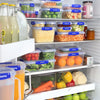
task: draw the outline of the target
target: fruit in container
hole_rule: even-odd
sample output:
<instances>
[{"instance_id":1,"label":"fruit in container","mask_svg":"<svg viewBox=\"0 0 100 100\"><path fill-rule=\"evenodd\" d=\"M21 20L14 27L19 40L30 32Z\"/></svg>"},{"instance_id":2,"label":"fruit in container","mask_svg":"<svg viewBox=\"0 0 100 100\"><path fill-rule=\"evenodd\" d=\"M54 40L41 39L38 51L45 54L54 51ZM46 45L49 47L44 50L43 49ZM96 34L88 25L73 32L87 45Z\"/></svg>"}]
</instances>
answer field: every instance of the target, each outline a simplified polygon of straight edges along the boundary
<instances>
[{"instance_id":1,"label":"fruit in container","mask_svg":"<svg viewBox=\"0 0 100 100\"><path fill-rule=\"evenodd\" d=\"M59 58L57 62L57 65L61 67L65 67L66 63L66 60L63 58Z\"/></svg>"},{"instance_id":2,"label":"fruit in container","mask_svg":"<svg viewBox=\"0 0 100 100\"><path fill-rule=\"evenodd\" d=\"M73 100L73 99L72 95L68 95L64 96L63 100Z\"/></svg>"},{"instance_id":3,"label":"fruit in container","mask_svg":"<svg viewBox=\"0 0 100 100\"><path fill-rule=\"evenodd\" d=\"M75 59L75 64L77 65L81 65L83 61L82 57L78 56L76 56Z\"/></svg>"},{"instance_id":4,"label":"fruit in container","mask_svg":"<svg viewBox=\"0 0 100 100\"><path fill-rule=\"evenodd\" d=\"M79 96L81 100L85 100L86 98L86 94L87 93L83 92L79 94Z\"/></svg>"},{"instance_id":5,"label":"fruit in container","mask_svg":"<svg viewBox=\"0 0 100 100\"><path fill-rule=\"evenodd\" d=\"M61 81L56 83L56 87L57 89L66 88L66 85L64 81L62 79Z\"/></svg>"},{"instance_id":6,"label":"fruit in container","mask_svg":"<svg viewBox=\"0 0 100 100\"><path fill-rule=\"evenodd\" d=\"M68 87L70 87L75 86L75 84L74 80L73 80L65 85Z\"/></svg>"},{"instance_id":7,"label":"fruit in container","mask_svg":"<svg viewBox=\"0 0 100 100\"><path fill-rule=\"evenodd\" d=\"M73 66L75 64L74 57L69 57L67 60L67 65L69 66Z\"/></svg>"},{"instance_id":8,"label":"fruit in container","mask_svg":"<svg viewBox=\"0 0 100 100\"><path fill-rule=\"evenodd\" d=\"M73 100L80 100L79 95L77 94L73 94Z\"/></svg>"}]
</instances>

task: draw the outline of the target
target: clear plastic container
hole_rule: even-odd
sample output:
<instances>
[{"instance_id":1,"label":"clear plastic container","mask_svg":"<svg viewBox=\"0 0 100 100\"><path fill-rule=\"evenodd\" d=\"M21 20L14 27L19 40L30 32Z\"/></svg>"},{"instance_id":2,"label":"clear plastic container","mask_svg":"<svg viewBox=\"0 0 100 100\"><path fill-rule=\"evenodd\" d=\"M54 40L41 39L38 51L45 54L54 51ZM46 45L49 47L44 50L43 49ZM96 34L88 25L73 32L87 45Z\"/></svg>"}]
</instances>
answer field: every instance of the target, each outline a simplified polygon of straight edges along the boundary
<instances>
[{"instance_id":1,"label":"clear plastic container","mask_svg":"<svg viewBox=\"0 0 100 100\"><path fill-rule=\"evenodd\" d=\"M42 8L41 11L41 18L62 18L62 9L56 8Z\"/></svg>"},{"instance_id":2,"label":"clear plastic container","mask_svg":"<svg viewBox=\"0 0 100 100\"><path fill-rule=\"evenodd\" d=\"M45 22L43 21L32 21L31 24L33 27L45 27Z\"/></svg>"},{"instance_id":3,"label":"clear plastic container","mask_svg":"<svg viewBox=\"0 0 100 100\"><path fill-rule=\"evenodd\" d=\"M62 0L42 0L41 5L42 8L62 8Z\"/></svg>"},{"instance_id":4,"label":"clear plastic container","mask_svg":"<svg viewBox=\"0 0 100 100\"><path fill-rule=\"evenodd\" d=\"M65 32L57 32L55 35L55 41L58 42L63 42L76 41L83 41L84 40L84 36L85 32L81 31L83 32L67 32L69 33Z\"/></svg>"},{"instance_id":5,"label":"clear plastic container","mask_svg":"<svg viewBox=\"0 0 100 100\"><path fill-rule=\"evenodd\" d=\"M31 71L38 71L43 70L54 69L55 62L54 58L53 60L47 60L33 61L23 61L25 62L27 66L26 70Z\"/></svg>"},{"instance_id":6,"label":"clear plastic container","mask_svg":"<svg viewBox=\"0 0 100 100\"><path fill-rule=\"evenodd\" d=\"M69 22L58 22L57 25L59 27L71 27L71 24L73 23Z\"/></svg>"},{"instance_id":7,"label":"clear plastic container","mask_svg":"<svg viewBox=\"0 0 100 100\"><path fill-rule=\"evenodd\" d=\"M73 29L71 27L57 27L57 32L69 32Z\"/></svg>"},{"instance_id":8,"label":"clear plastic container","mask_svg":"<svg viewBox=\"0 0 100 100\"><path fill-rule=\"evenodd\" d=\"M16 72L14 70L6 68L1 66L0 69L0 100L14 100L14 81Z\"/></svg>"},{"instance_id":9,"label":"clear plastic container","mask_svg":"<svg viewBox=\"0 0 100 100\"><path fill-rule=\"evenodd\" d=\"M83 52L77 52L67 53L59 51L57 51L55 55L56 55L55 59L56 57L56 63L55 63L58 68L61 68L69 66L73 66L77 65L78 66L83 64L84 56L85 53Z\"/></svg>"},{"instance_id":10,"label":"clear plastic container","mask_svg":"<svg viewBox=\"0 0 100 100\"><path fill-rule=\"evenodd\" d=\"M62 14L62 18L67 19L81 19L82 15L81 14L81 10L77 9L74 9L70 10L64 10Z\"/></svg>"},{"instance_id":11,"label":"clear plastic container","mask_svg":"<svg viewBox=\"0 0 100 100\"><path fill-rule=\"evenodd\" d=\"M23 60L29 61L33 60L31 61L39 60L40 52L42 51L38 50L33 51L35 52L29 53L21 57Z\"/></svg>"},{"instance_id":12,"label":"clear plastic container","mask_svg":"<svg viewBox=\"0 0 100 100\"><path fill-rule=\"evenodd\" d=\"M33 38L35 38L35 42L37 43L46 42L53 42L54 40L55 28L53 27L33 27Z\"/></svg>"},{"instance_id":13,"label":"clear plastic container","mask_svg":"<svg viewBox=\"0 0 100 100\"><path fill-rule=\"evenodd\" d=\"M82 22L75 22L73 23L72 24L72 31L84 31L84 24L86 23Z\"/></svg>"},{"instance_id":14,"label":"clear plastic container","mask_svg":"<svg viewBox=\"0 0 100 100\"><path fill-rule=\"evenodd\" d=\"M56 27L56 22L46 22L46 25L44 26L49 27Z\"/></svg>"}]
</instances>

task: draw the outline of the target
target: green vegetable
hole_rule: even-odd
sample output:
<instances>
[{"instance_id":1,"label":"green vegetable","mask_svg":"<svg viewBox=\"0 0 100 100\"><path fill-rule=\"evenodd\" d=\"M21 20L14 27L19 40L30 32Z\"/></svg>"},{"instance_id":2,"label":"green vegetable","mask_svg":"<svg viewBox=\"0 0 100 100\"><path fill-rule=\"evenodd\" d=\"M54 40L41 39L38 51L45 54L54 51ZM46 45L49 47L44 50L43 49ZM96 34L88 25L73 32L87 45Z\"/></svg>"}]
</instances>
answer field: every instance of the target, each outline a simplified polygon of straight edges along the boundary
<instances>
[{"instance_id":1,"label":"green vegetable","mask_svg":"<svg viewBox=\"0 0 100 100\"><path fill-rule=\"evenodd\" d=\"M22 4L21 6L21 10L24 11L34 11L34 7L30 7L30 5L26 5Z\"/></svg>"}]
</instances>

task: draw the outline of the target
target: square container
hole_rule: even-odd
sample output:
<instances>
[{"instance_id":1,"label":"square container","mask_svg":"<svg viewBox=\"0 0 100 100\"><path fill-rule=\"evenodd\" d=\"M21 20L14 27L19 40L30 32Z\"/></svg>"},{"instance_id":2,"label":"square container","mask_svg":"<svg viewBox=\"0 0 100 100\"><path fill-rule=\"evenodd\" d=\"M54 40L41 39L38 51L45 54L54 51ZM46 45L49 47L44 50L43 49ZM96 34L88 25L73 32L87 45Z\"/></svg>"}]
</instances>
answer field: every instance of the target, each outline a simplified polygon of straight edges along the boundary
<instances>
[{"instance_id":1,"label":"square container","mask_svg":"<svg viewBox=\"0 0 100 100\"><path fill-rule=\"evenodd\" d=\"M56 8L42 8L41 11L41 18L62 18L62 9Z\"/></svg>"},{"instance_id":2,"label":"square container","mask_svg":"<svg viewBox=\"0 0 100 100\"><path fill-rule=\"evenodd\" d=\"M45 28L46 27L56 27L56 22L46 22Z\"/></svg>"},{"instance_id":3,"label":"square container","mask_svg":"<svg viewBox=\"0 0 100 100\"><path fill-rule=\"evenodd\" d=\"M73 23L69 22L58 22L57 25L57 27L71 27L71 24Z\"/></svg>"},{"instance_id":4,"label":"square container","mask_svg":"<svg viewBox=\"0 0 100 100\"><path fill-rule=\"evenodd\" d=\"M84 40L84 36L85 32L81 31L83 32L57 32L55 35L55 41L58 42L63 42L76 41L83 41Z\"/></svg>"},{"instance_id":5,"label":"square container","mask_svg":"<svg viewBox=\"0 0 100 100\"><path fill-rule=\"evenodd\" d=\"M57 32L69 32L73 29L71 27L57 27Z\"/></svg>"},{"instance_id":6,"label":"square container","mask_svg":"<svg viewBox=\"0 0 100 100\"><path fill-rule=\"evenodd\" d=\"M31 25L34 27L45 27L45 22L43 21L31 21Z\"/></svg>"},{"instance_id":7,"label":"square container","mask_svg":"<svg viewBox=\"0 0 100 100\"><path fill-rule=\"evenodd\" d=\"M27 54L21 57L23 60L28 61L32 61L39 60L40 52L42 51L38 50L35 50L34 52Z\"/></svg>"},{"instance_id":8,"label":"square container","mask_svg":"<svg viewBox=\"0 0 100 100\"><path fill-rule=\"evenodd\" d=\"M62 0L42 0L41 5L42 8L62 8Z\"/></svg>"},{"instance_id":9,"label":"square container","mask_svg":"<svg viewBox=\"0 0 100 100\"><path fill-rule=\"evenodd\" d=\"M43 70L54 69L55 62L54 58L53 60L47 60L33 61L24 61L25 64L26 62L27 68L26 66L26 70L31 71L38 71Z\"/></svg>"},{"instance_id":10,"label":"square container","mask_svg":"<svg viewBox=\"0 0 100 100\"><path fill-rule=\"evenodd\" d=\"M71 66L69 67L77 65L78 66L83 64L84 56L85 53L83 52L74 52L70 53L72 52L68 53L62 52L61 51L57 51L55 55L56 63L55 63L58 68L63 68L64 67Z\"/></svg>"},{"instance_id":11,"label":"square container","mask_svg":"<svg viewBox=\"0 0 100 100\"><path fill-rule=\"evenodd\" d=\"M55 28L53 27L33 27L33 38L35 38L35 42L37 43L46 42L53 42L54 40Z\"/></svg>"},{"instance_id":12,"label":"square container","mask_svg":"<svg viewBox=\"0 0 100 100\"><path fill-rule=\"evenodd\" d=\"M81 19L82 16L81 11L82 10L77 9L74 9L70 10L64 10L62 14L62 18L67 19Z\"/></svg>"},{"instance_id":13,"label":"square container","mask_svg":"<svg viewBox=\"0 0 100 100\"><path fill-rule=\"evenodd\" d=\"M84 31L84 24L86 23L82 22L75 22L73 23L72 24L72 31Z\"/></svg>"}]
</instances>

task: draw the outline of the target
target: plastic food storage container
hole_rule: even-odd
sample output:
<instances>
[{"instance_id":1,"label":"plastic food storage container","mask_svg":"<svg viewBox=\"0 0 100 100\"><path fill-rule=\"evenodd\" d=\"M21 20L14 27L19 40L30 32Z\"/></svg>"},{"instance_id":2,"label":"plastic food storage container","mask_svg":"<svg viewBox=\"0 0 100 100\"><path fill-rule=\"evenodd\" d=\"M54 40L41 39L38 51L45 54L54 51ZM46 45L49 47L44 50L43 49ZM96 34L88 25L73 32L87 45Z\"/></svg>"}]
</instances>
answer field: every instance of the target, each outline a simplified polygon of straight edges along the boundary
<instances>
[{"instance_id":1,"label":"plastic food storage container","mask_svg":"<svg viewBox=\"0 0 100 100\"><path fill-rule=\"evenodd\" d=\"M56 49L52 49L49 48L45 49L41 49L40 58L42 60L49 60L47 59L51 60L49 59L54 59L55 55Z\"/></svg>"},{"instance_id":2,"label":"plastic food storage container","mask_svg":"<svg viewBox=\"0 0 100 100\"><path fill-rule=\"evenodd\" d=\"M31 24L33 27L45 27L45 22L43 21L32 21Z\"/></svg>"},{"instance_id":3,"label":"plastic food storage container","mask_svg":"<svg viewBox=\"0 0 100 100\"><path fill-rule=\"evenodd\" d=\"M53 42L54 40L55 28L53 27L33 27L33 38L35 38L35 42L37 43L46 42Z\"/></svg>"},{"instance_id":4,"label":"plastic food storage container","mask_svg":"<svg viewBox=\"0 0 100 100\"><path fill-rule=\"evenodd\" d=\"M62 8L62 0L42 0L41 5L42 8Z\"/></svg>"},{"instance_id":5,"label":"plastic food storage container","mask_svg":"<svg viewBox=\"0 0 100 100\"><path fill-rule=\"evenodd\" d=\"M15 71L14 70L2 67L0 67L0 100L14 100L14 83L15 75Z\"/></svg>"},{"instance_id":6,"label":"plastic food storage container","mask_svg":"<svg viewBox=\"0 0 100 100\"><path fill-rule=\"evenodd\" d=\"M56 82L55 78L55 74L54 73L52 74L48 74L40 75L32 76L32 83L31 81L33 89L33 93L36 93L43 92L55 89L55 80ZM39 89L40 87L41 89ZM42 88L41 87L42 85Z\"/></svg>"},{"instance_id":7,"label":"plastic food storage container","mask_svg":"<svg viewBox=\"0 0 100 100\"><path fill-rule=\"evenodd\" d=\"M34 61L23 61L25 62L27 66L26 70L31 71L36 71L43 70L54 69L55 62L54 58L53 60L48 60Z\"/></svg>"},{"instance_id":8,"label":"plastic food storage container","mask_svg":"<svg viewBox=\"0 0 100 100\"><path fill-rule=\"evenodd\" d=\"M86 53L82 52L77 52L67 53L59 51L57 51L55 55L56 61L55 65L56 64L59 68L62 68L66 66L72 66L77 65L78 66L83 64L84 54Z\"/></svg>"},{"instance_id":9,"label":"plastic food storage container","mask_svg":"<svg viewBox=\"0 0 100 100\"><path fill-rule=\"evenodd\" d=\"M41 18L62 18L62 9L56 8L45 8L41 9Z\"/></svg>"},{"instance_id":10,"label":"plastic food storage container","mask_svg":"<svg viewBox=\"0 0 100 100\"><path fill-rule=\"evenodd\" d=\"M44 26L49 27L56 27L56 22L46 22L46 25Z\"/></svg>"},{"instance_id":11,"label":"plastic food storage container","mask_svg":"<svg viewBox=\"0 0 100 100\"><path fill-rule=\"evenodd\" d=\"M21 57L23 60L29 61L33 60L31 61L39 60L40 52L42 51L38 50L33 51L35 52L29 53Z\"/></svg>"},{"instance_id":12,"label":"plastic food storage container","mask_svg":"<svg viewBox=\"0 0 100 100\"><path fill-rule=\"evenodd\" d=\"M77 9L72 9L74 10L64 10L62 14L62 18L67 19L81 19L82 15L81 14L81 10Z\"/></svg>"},{"instance_id":13,"label":"plastic food storage container","mask_svg":"<svg viewBox=\"0 0 100 100\"><path fill-rule=\"evenodd\" d=\"M69 32L73 29L71 27L57 27L57 32Z\"/></svg>"},{"instance_id":14,"label":"plastic food storage container","mask_svg":"<svg viewBox=\"0 0 100 100\"><path fill-rule=\"evenodd\" d=\"M73 5L69 4L65 4L63 7L63 10L67 10L76 9L81 9L81 5L79 4L71 4Z\"/></svg>"},{"instance_id":15,"label":"plastic food storage container","mask_svg":"<svg viewBox=\"0 0 100 100\"><path fill-rule=\"evenodd\" d=\"M73 23L72 24L72 31L84 31L84 24L86 23L82 22L75 22Z\"/></svg>"},{"instance_id":16,"label":"plastic food storage container","mask_svg":"<svg viewBox=\"0 0 100 100\"><path fill-rule=\"evenodd\" d=\"M71 27L71 24L73 23L69 22L58 22L57 25L59 27Z\"/></svg>"}]
</instances>

